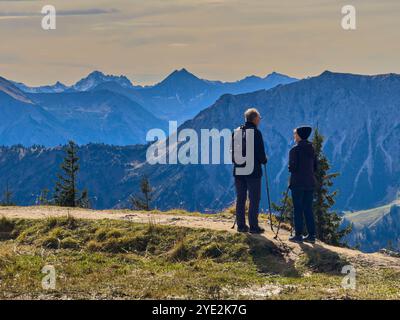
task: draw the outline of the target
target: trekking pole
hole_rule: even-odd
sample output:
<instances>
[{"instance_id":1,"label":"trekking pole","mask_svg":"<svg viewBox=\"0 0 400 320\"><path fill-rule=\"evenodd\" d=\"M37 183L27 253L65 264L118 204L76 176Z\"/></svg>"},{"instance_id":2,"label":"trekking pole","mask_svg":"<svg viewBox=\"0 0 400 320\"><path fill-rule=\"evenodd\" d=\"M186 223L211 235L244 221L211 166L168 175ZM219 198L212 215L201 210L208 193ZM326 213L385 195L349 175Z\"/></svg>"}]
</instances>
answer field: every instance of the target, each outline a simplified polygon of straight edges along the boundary
<instances>
[{"instance_id":1,"label":"trekking pole","mask_svg":"<svg viewBox=\"0 0 400 320\"><path fill-rule=\"evenodd\" d=\"M278 239L278 237L281 226L282 221L283 221L286 209L286 207L288 199L288 195L290 187L289 185L288 187L285 194L284 201L282 208L281 215L279 219L279 221L276 233L274 239ZM291 226L291 235L292 233L293 228Z\"/></svg>"},{"instance_id":2,"label":"trekking pole","mask_svg":"<svg viewBox=\"0 0 400 320\"><path fill-rule=\"evenodd\" d=\"M266 180L266 185L267 197L269 210L270 226L272 232L274 232L273 226L272 215L271 204L270 193L267 168L266 164L264 164L264 168Z\"/></svg>"},{"instance_id":3,"label":"trekking pole","mask_svg":"<svg viewBox=\"0 0 400 320\"><path fill-rule=\"evenodd\" d=\"M235 216L235 218L233 226L232 225L231 229L234 229L236 225L237 221L237 216Z\"/></svg>"}]
</instances>

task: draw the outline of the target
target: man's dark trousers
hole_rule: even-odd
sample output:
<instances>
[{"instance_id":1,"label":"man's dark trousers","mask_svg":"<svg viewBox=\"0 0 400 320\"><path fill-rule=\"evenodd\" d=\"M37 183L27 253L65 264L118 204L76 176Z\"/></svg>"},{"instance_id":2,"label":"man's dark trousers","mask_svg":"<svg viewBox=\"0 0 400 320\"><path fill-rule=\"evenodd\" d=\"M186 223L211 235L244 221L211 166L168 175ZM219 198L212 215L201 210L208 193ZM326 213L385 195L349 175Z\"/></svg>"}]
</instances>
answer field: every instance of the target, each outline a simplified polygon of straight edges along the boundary
<instances>
[{"instance_id":1,"label":"man's dark trousers","mask_svg":"<svg viewBox=\"0 0 400 320\"><path fill-rule=\"evenodd\" d=\"M261 195L261 178L252 178L245 176L235 176L235 183L237 195L236 208L237 224L239 229L245 227L246 224L245 219L245 209L247 197L247 191L249 195L249 220L250 228L254 229L258 228L258 217L259 207Z\"/></svg>"},{"instance_id":2,"label":"man's dark trousers","mask_svg":"<svg viewBox=\"0 0 400 320\"><path fill-rule=\"evenodd\" d=\"M314 190L306 190L299 188L292 188L292 194L294 210L294 218L295 232L296 236L303 236L304 220L305 219L307 229L309 237L315 237L316 234L315 229L315 224L312 207Z\"/></svg>"}]
</instances>

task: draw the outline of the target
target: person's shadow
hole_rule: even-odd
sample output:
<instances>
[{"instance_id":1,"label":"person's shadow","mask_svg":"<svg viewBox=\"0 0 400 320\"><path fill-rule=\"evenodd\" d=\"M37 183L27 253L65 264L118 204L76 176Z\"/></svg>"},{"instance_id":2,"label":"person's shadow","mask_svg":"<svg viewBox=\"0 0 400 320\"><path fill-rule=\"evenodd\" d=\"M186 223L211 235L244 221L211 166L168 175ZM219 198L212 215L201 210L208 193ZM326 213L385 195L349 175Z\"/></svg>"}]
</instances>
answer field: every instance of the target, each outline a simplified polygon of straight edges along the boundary
<instances>
[{"instance_id":1,"label":"person's shadow","mask_svg":"<svg viewBox=\"0 0 400 320\"><path fill-rule=\"evenodd\" d=\"M343 266L350 264L345 257L339 255L338 253L328 249L317 243L313 244L302 243L300 246L305 254L304 258L304 265L308 268L314 272L331 274L336 275L342 274L341 273Z\"/></svg>"},{"instance_id":2,"label":"person's shadow","mask_svg":"<svg viewBox=\"0 0 400 320\"><path fill-rule=\"evenodd\" d=\"M302 277L302 268L296 268L295 260L289 256L292 250L288 245L282 242L279 245L262 235L252 235L248 234L247 239L250 249L251 256L257 268L260 273L280 275L286 277ZM346 259L337 253L326 248L319 244L309 244L303 243L299 244L304 254L299 257L301 265L317 273L324 273L337 275L341 273L342 267L350 263Z\"/></svg>"},{"instance_id":3,"label":"person's shadow","mask_svg":"<svg viewBox=\"0 0 400 320\"><path fill-rule=\"evenodd\" d=\"M257 267L257 269L260 273L271 274L276 274L287 277L300 277L301 275L296 268L293 260L287 258L290 249L277 246L274 242L261 235L247 235L247 239L250 249L250 253L254 262Z\"/></svg>"}]
</instances>

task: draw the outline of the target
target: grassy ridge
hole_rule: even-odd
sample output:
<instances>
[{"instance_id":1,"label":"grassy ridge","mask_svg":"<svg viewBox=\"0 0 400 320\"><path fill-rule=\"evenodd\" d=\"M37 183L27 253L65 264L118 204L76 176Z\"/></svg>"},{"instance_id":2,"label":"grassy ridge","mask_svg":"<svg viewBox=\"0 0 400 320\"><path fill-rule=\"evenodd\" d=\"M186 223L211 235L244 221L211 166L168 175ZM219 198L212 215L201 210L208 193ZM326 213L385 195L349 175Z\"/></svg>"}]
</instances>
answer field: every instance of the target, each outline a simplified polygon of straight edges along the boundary
<instances>
[{"instance_id":1,"label":"grassy ridge","mask_svg":"<svg viewBox=\"0 0 400 320\"><path fill-rule=\"evenodd\" d=\"M341 288L341 267L349 262L330 250L304 250L304 254L296 260L290 259L290 249L280 247L263 237L200 229L194 229L150 224L136 224L126 221L102 220L80 220L70 217L38 220L16 220L0 219L0 298L119 298L123 299L164 298L202 298L206 299L223 298L274 298L278 299L319 298L398 298L400 274L386 269L373 270L358 268L358 290L346 291ZM56 290L48 291L41 288L42 268L46 265L54 265L57 275Z\"/></svg>"}]
</instances>

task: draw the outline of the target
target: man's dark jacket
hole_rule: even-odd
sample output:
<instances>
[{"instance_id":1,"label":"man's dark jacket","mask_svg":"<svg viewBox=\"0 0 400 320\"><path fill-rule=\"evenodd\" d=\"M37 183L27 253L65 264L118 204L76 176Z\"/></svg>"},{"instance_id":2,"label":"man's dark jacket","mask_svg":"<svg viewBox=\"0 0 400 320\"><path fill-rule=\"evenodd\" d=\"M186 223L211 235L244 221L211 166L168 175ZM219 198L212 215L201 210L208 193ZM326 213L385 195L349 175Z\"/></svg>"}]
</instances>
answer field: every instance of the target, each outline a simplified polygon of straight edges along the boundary
<instances>
[{"instance_id":1,"label":"man's dark jacket","mask_svg":"<svg viewBox=\"0 0 400 320\"><path fill-rule=\"evenodd\" d=\"M290 150L289 157L289 172L291 173L290 180L290 189L314 190L316 182L315 177L315 173L317 169L318 163L313 145L307 140L301 140Z\"/></svg>"},{"instance_id":2,"label":"man's dark jacket","mask_svg":"<svg viewBox=\"0 0 400 320\"><path fill-rule=\"evenodd\" d=\"M254 124L250 122L246 122L241 128L243 130L254 129L254 168L251 174L247 175L236 175L235 168L240 167L244 167L246 164L239 165L234 162L234 168L233 173L235 177L262 178L262 170L261 165L267 163L267 158L264 145L262 134Z\"/></svg>"}]
</instances>

